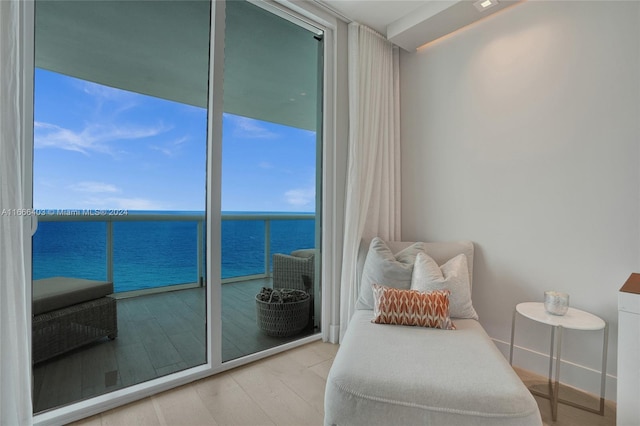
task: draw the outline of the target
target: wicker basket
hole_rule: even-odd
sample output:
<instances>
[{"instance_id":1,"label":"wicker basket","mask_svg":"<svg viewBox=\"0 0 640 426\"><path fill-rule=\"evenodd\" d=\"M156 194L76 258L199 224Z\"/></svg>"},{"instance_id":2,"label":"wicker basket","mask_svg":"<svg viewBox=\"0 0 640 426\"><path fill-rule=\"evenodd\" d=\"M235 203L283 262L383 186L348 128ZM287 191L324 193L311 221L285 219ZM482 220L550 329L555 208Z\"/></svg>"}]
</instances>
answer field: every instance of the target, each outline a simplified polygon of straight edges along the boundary
<instances>
[{"instance_id":1,"label":"wicker basket","mask_svg":"<svg viewBox=\"0 0 640 426\"><path fill-rule=\"evenodd\" d=\"M309 318L310 296L308 293L301 290L287 289L273 290L272 296L279 294L277 293L295 292L307 296L302 300L291 302L264 301L259 299L259 295L256 295L257 321L259 328L269 336L280 337L285 337L297 334L304 330L308 323Z\"/></svg>"}]
</instances>

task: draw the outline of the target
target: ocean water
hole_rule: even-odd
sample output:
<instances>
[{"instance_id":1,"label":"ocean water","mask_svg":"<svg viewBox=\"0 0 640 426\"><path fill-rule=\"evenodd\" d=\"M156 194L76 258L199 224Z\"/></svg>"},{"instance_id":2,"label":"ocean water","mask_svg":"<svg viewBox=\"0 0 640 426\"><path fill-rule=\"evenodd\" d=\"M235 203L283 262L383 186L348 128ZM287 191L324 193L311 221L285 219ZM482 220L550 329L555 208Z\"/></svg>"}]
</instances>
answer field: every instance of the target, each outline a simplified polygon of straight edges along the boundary
<instances>
[{"instance_id":1,"label":"ocean water","mask_svg":"<svg viewBox=\"0 0 640 426\"><path fill-rule=\"evenodd\" d=\"M146 222L127 221L113 223L113 270L115 291L120 292L179 284L198 282L197 222L163 221ZM55 276L65 276L98 280L107 280L107 227L105 222L47 222L41 221L33 238L33 278L37 279ZM222 238L222 279L264 273L265 220L223 220L221 232ZM300 220L271 220L270 231L270 253L288 253L297 249L315 247L315 220L311 218ZM193 212L139 212L147 214L193 214ZM204 266L206 254L202 253ZM276 215L272 213L254 213Z\"/></svg>"}]
</instances>

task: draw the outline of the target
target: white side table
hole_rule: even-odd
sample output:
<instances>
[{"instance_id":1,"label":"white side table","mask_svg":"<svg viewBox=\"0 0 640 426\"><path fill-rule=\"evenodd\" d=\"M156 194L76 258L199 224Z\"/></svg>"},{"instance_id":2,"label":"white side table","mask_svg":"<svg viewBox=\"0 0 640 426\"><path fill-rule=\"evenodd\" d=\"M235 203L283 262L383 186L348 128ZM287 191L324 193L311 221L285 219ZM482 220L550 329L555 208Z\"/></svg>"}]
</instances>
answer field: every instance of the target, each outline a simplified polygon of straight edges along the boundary
<instances>
[{"instance_id":1,"label":"white side table","mask_svg":"<svg viewBox=\"0 0 640 426\"><path fill-rule=\"evenodd\" d=\"M513 365L513 353L516 318L516 313L529 319L552 327L549 360L549 373L548 377L549 393L544 393L530 389L533 394L550 400L553 421L557 420L557 404L562 403L604 416L604 399L606 379L607 346L608 336L608 325L603 319L584 311L573 308L569 308L566 314L562 316L553 315L546 312L543 302L527 302L516 305L513 313L509 362ZM593 331L603 330L602 366L600 403L599 410L559 398L559 380L561 357L562 332L563 328L576 330ZM555 354L555 378L552 383L552 377L554 353L554 346L556 347Z\"/></svg>"}]
</instances>

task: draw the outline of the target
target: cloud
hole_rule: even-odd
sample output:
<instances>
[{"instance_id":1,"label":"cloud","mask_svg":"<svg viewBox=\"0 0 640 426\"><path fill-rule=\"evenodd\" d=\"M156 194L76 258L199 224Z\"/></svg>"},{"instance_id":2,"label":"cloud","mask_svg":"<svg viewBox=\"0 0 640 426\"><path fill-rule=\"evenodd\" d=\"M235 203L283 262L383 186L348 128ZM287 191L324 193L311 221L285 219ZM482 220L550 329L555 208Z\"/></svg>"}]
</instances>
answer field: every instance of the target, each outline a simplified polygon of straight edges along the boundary
<instances>
[{"instance_id":1,"label":"cloud","mask_svg":"<svg viewBox=\"0 0 640 426\"><path fill-rule=\"evenodd\" d=\"M141 94L136 93L122 89L107 86L87 81L78 81L79 90L90 96L95 104L93 116L98 117L103 120L109 117L115 117L124 112L138 106Z\"/></svg>"},{"instance_id":2,"label":"cloud","mask_svg":"<svg viewBox=\"0 0 640 426\"><path fill-rule=\"evenodd\" d=\"M273 164L267 161L263 161L258 164L258 166L259 168L267 170L274 169L275 167Z\"/></svg>"},{"instance_id":3,"label":"cloud","mask_svg":"<svg viewBox=\"0 0 640 426\"><path fill-rule=\"evenodd\" d=\"M34 144L35 148L56 147L72 151L76 151L86 153L89 145L80 135L72 131L53 124L38 122L34 122Z\"/></svg>"},{"instance_id":4,"label":"cloud","mask_svg":"<svg viewBox=\"0 0 640 426\"><path fill-rule=\"evenodd\" d=\"M85 181L68 186L74 191L80 192L99 193L116 193L121 191L115 186L111 184L100 182L89 181Z\"/></svg>"},{"instance_id":5,"label":"cloud","mask_svg":"<svg viewBox=\"0 0 640 426\"><path fill-rule=\"evenodd\" d=\"M88 155L92 152L114 154L110 143L121 140L133 140L146 138L158 135L168 130L165 126L161 125L143 127L139 126L105 124L107 125L88 124L80 131L75 131L50 123L34 122L34 148L54 148L78 152Z\"/></svg>"},{"instance_id":6,"label":"cloud","mask_svg":"<svg viewBox=\"0 0 640 426\"><path fill-rule=\"evenodd\" d=\"M129 91L103 85L88 81L82 80L80 88L83 92L101 101L116 101L121 102L126 100L132 102L135 95Z\"/></svg>"},{"instance_id":7,"label":"cloud","mask_svg":"<svg viewBox=\"0 0 640 426\"><path fill-rule=\"evenodd\" d=\"M293 189L285 192L285 198L287 203L292 206L298 208L306 207L310 207L314 206L315 202L315 188L307 188L305 189Z\"/></svg>"},{"instance_id":8,"label":"cloud","mask_svg":"<svg viewBox=\"0 0 640 426\"><path fill-rule=\"evenodd\" d=\"M186 135L180 138L166 143L162 145L152 145L150 148L158 151L169 157L173 157L181 151L182 147L189 139Z\"/></svg>"},{"instance_id":9,"label":"cloud","mask_svg":"<svg viewBox=\"0 0 640 426\"><path fill-rule=\"evenodd\" d=\"M77 90L87 94L92 101L92 105L83 107L86 123L73 124L73 129L57 123L37 121L34 124L34 142L35 148L54 148L77 152L87 155L95 152L114 155L115 151L111 143L124 140L136 140L155 136L170 130L170 127L160 124L123 123L118 117L122 112L135 107L142 100L141 95L132 92L82 80L73 80ZM130 120L132 115L127 113L126 120Z\"/></svg>"},{"instance_id":10,"label":"cloud","mask_svg":"<svg viewBox=\"0 0 640 426\"><path fill-rule=\"evenodd\" d=\"M228 114L224 114L224 118L232 123L233 127L233 135L238 138L255 139L274 139L280 136L276 133L271 131L264 126L261 121L245 117Z\"/></svg>"}]
</instances>

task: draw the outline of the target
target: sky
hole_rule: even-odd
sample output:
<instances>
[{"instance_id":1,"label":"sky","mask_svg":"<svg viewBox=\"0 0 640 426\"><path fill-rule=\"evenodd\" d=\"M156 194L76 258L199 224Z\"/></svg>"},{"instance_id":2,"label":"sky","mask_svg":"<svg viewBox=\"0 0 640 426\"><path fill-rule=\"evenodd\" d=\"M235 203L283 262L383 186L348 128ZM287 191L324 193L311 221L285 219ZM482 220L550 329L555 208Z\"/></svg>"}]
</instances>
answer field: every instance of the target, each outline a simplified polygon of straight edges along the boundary
<instances>
[{"instance_id":1,"label":"sky","mask_svg":"<svg viewBox=\"0 0 640 426\"><path fill-rule=\"evenodd\" d=\"M36 68L34 126L34 209L97 209L205 211L206 163L206 133L207 113L204 109L109 87ZM225 113L223 117L222 211L315 212L315 132L289 127Z\"/></svg>"}]
</instances>

